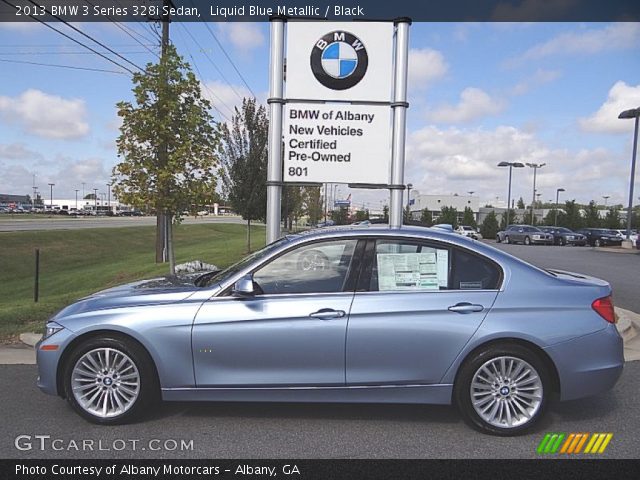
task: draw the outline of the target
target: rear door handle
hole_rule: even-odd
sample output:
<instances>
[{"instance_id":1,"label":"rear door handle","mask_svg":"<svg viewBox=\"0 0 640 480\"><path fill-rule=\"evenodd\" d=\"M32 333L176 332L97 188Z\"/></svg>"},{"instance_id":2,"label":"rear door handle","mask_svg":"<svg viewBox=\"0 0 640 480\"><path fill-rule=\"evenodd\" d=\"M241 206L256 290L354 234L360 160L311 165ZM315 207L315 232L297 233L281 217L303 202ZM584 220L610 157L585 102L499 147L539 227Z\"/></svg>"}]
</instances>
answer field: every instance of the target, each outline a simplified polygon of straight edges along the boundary
<instances>
[{"instance_id":1,"label":"rear door handle","mask_svg":"<svg viewBox=\"0 0 640 480\"><path fill-rule=\"evenodd\" d=\"M476 312L480 312L484 310L484 306L477 304L473 304L466 302L462 302L448 307L448 310L454 312L462 314L466 314Z\"/></svg>"},{"instance_id":2,"label":"rear door handle","mask_svg":"<svg viewBox=\"0 0 640 480\"><path fill-rule=\"evenodd\" d=\"M340 310L336 310L329 308L324 308L308 315L311 317L320 319L325 320L340 318L344 317L346 315L345 311Z\"/></svg>"}]
</instances>

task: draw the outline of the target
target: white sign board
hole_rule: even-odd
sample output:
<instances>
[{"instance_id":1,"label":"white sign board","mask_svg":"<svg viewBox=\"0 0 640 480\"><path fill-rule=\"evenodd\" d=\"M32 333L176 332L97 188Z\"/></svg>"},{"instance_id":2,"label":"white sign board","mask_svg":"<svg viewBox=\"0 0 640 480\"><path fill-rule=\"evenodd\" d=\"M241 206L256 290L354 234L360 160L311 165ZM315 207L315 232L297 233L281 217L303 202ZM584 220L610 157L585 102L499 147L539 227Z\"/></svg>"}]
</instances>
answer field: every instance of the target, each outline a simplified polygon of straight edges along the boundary
<instances>
[{"instance_id":1,"label":"white sign board","mask_svg":"<svg viewBox=\"0 0 640 480\"><path fill-rule=\"evenodd\" d=\"M290 103L285 106L283 135L285 144L284 163L284 181L295 182L330 182L388 184L390 173L391 145L391 109L387 106L374 106L335 104L316 104Z\"/></svg>"},{"instance_id":2,"label":"white sign board","mask_svg":"<svg viewBox=\"0 0 640 480\"><path fill-rule=\"evenodd\" d=\"M287 28L286 87L286 98L300 100L390 101L392 96L393 54L393 24L388 22L301 22L290 21Z\"/></svg>"}]
</instances>

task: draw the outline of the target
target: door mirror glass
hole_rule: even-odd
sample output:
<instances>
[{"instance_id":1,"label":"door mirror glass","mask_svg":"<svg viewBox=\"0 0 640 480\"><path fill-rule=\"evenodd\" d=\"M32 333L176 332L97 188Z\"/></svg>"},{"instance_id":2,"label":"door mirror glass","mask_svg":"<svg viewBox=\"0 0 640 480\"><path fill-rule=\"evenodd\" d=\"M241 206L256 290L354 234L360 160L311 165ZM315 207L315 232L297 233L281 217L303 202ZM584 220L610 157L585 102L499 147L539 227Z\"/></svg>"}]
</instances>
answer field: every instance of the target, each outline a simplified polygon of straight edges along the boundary
<instances>
[{"instance_id":1,"label":"door mirror glass","mask_svg":"<svg viewBox=\"0 0 640 480\"><path fill-rule=\"evenodd\" d=\"M235 282L232 291L232 295L240 297L250 297L255 296L256 292L255 293L254 283L252 275L247 275Z\"/></svg>"}]
</instances>

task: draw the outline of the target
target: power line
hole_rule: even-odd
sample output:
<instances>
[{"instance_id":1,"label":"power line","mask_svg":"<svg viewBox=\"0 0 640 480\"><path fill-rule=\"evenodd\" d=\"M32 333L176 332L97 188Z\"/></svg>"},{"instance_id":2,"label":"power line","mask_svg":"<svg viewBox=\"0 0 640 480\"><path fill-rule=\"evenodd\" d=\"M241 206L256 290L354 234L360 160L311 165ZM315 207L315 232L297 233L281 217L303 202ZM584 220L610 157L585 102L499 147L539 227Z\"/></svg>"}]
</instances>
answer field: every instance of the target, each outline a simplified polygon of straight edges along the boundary
<instances>
[{"instance_id":1,"label":"power line","mask_svg":"<svg viewBox=\"0 0 640 480\"><path fill-rule=\"evenodd\" d=\"M179 24L183 29L190 37L195 44L197 45L200 50L214 67L219 74L225 82L238 97L242 102L243 98L237 91L231 83L220 69L210 57L202 46L191 33L188 29L187 29L181 24Z\"/></svg>"},{"instance_id":2,"label":"power line","mask_svg":"<svg viewBox=\"0 0 640 480\"><path fill-rule=\"evenodd\" d=\"M112 73L116 74L125 75L125 73L120 71L101 69L86 67L70 66L72 65L54 64L45 63L26 61L6 59L0 59L0 62L12 63L21 64L25 64L50 67L54 67L70 69L78 70L82 70L107 73Z\"/></svg>"},{"instance_id":3,"label":"power line","mask_svg":"<svg viewBox=\"0 0 640 480\"><path fill-rule=\"evenodd\" d=\"M215 34L212 30L207 22L201 20L201 21L214 39L222 51L225 56L232 66L242 81L254 98L257 98L256 94L253 91L247 82L244 77L235 64ZM197 8L193 1L194 0L189 0L193 7Z\"/></svg>"},{"instance_id":4,"label":"power line","mask_svg":"<svg viewBox=\"0 0 640 480\"><path fill-rule=\"evenodd\" d=\"M145 45L138 39L135 37L126 29L119 23L114 20L114 19L107 15L107 19L111 21L115 26L121 30L135 41L142 46L152 54L158 57L157 53L156 53L150 49ZM90 1L91 0L86 0L84 1L95 8L95 4Z\"/></svg>"},{"instance_id":5,"label":"power line","mask_svg":"<svg viewBox=\"0 0 640 480\"><path fill-rule=\"evenodd\" d=\"M63 32L50 25L50 24L33 15L29 15L29 17L39 22L48 28L58 33L72 41L91 51L133 75L134 73L131 69L102 54L91 47L83 43ZM2 0L2 2L12 7L17 10L19 9L7 0Z\"/></svg>"},{"instance_id":6,"label":"power line","mask_svg":"<svg viewBox=\"0 0 640 480\"><path fill-rule=\"evenodd\" d=\"M56 51L31 51L29 52L0 52L0 55L4 56L11 55L21 56L28 55L94 55L94 52L78 51L66 51L62 52ZM130 51L126 52L119 52L122 54L145 54L148 52L140 51ZM110 55L110 52L101 52L105 55Z\"/></svg>"},{"instance_id":7,"label":"power line","mask_svg":"<svg viewBox=\"0 0 640 480\"><path fill-rule=\"evenodd\" d=\"M125 57L119 54L110 48L99 41L90 36L68 22L58 16L53 14L45 8L44 9L48 14L57 19L63 23L68 27L72 29L80 34L90 40L113 53L118 57L128 63L142 72L144 72L144 69L129 60ZM32 4L37 7L43 7L39 5L32 0L27 0Z\"/></svg>"}]
</instances>

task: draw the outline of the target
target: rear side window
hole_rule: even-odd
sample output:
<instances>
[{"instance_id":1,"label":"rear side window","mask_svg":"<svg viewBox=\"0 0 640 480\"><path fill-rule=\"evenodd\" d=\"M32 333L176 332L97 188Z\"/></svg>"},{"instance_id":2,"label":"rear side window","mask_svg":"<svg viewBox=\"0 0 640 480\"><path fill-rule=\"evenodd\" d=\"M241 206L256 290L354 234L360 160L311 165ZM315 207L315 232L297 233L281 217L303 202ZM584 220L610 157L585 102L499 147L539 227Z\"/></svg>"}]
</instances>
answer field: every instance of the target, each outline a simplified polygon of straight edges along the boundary
<instances>
[{"instance_id":1,"label":"rear side window","mask_svg":"<svg viewBox=\"0 0 640 480\"><path fill-rule=\"evenodd\" d=\"M502 274L500 268L493 262L478 254L447 245L407 240L378 240L370 258L372 263L369 291L421 291L454 290L482 290L499 288Z\"/></svg>"}]
</instances>

